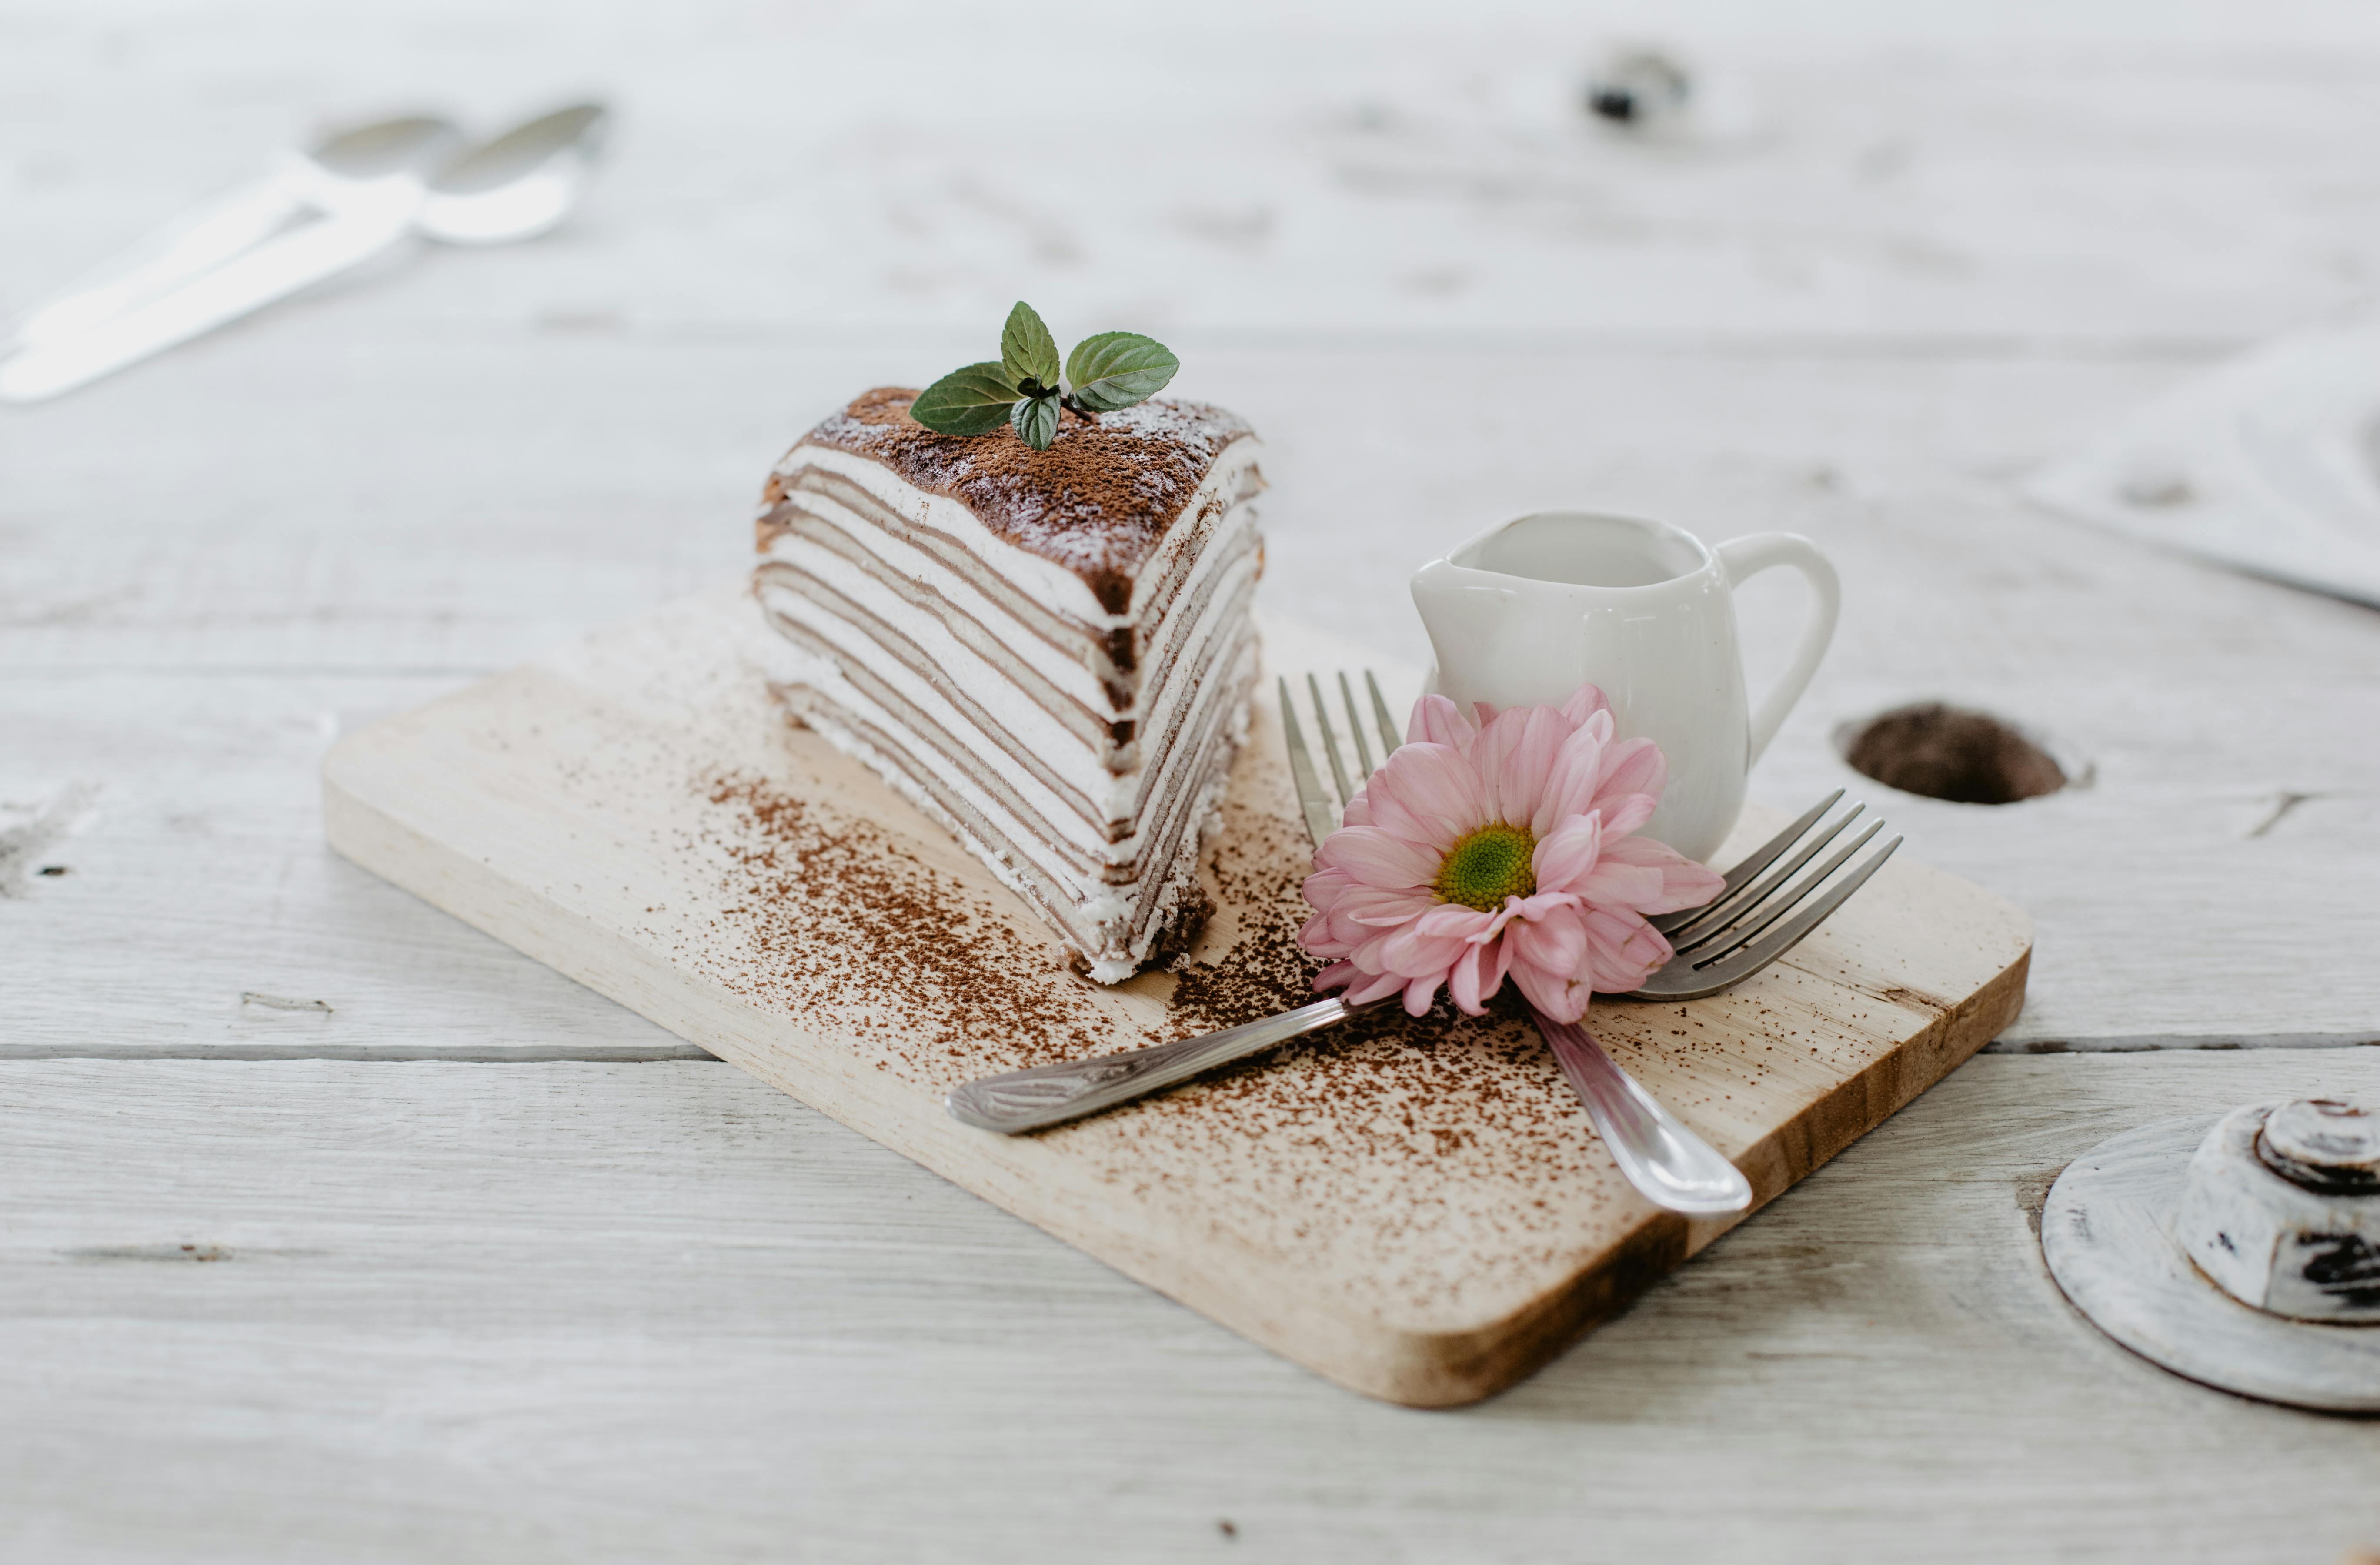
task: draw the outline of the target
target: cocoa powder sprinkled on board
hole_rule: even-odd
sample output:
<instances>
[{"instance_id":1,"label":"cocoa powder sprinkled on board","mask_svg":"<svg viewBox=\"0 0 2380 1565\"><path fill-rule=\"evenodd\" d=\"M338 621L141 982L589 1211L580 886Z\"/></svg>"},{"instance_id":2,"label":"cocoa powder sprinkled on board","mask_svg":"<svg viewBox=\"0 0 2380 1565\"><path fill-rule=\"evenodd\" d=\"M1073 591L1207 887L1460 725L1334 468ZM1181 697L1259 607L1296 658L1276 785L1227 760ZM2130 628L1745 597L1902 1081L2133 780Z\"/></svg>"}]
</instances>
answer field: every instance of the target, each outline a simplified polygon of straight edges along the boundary
<instances>
[{"instance_id":1,"label":"cocoa powder sprinkled on board","mask_svg":"<svg viewBox=\"0 0 2380 1565\"><path fill-rule=\"evenodd\" d=\"M1008 923L982 916L966 892L873 822L840 818L762 780L742 776L711 776L701 782L710 803L728 807L735 827L712 844L730 871L726 912L741 923L751 959L723 979L738 994L802 1008L893 1008L905 1032L956 1058L978 1055L987 1035L1053 1060L1114 1047L1113 1041L1087 1026L1068 977L1051 972L1047 953L1031 948ZM986 1060L984 1069L1007 1068L1010 1059Z\"/></svg>"},{"instance_id":2,"label":"cocoa powder sprinkled on board","mask_svg":"<svg viewBox=\"0 0 2380 1565\"><path fill-rule=\"evenodd\" d=\"M1240 932L1227 951L1213 960L1193 960L1182 968L1170 1001L1174 1019L1184 1034L1226 1029L1263 1019L1316 1000L1310 981L1320 965L1309 959L1295 938L1308 911L1298 892L1296 873L1266 873L1265 868L1235 864L1216 866L1222 899L1240 911Z\"/></svg>"},{"instance_id":3,"label":"cocoa powder sprinkled on board","mask_svg":"<svg viewBox=\"0 0 2380 1565\"><path fill-rule=\"evenodd\" d=\"M697 853L716 878L716 922L676 953L726 986L917 1091L936 1094L974 1075L1128 1049L1263 1017L1310 1000L1314 964L1295 944L1310 854L1282 767L1258 746L1236 778L1205 869L1219 913L1173 979L1169 1003L1133 1019L1105 993L1064 970L1063 950L999 894L934 865L919 850L918 825L881 825L834 802L856 793L745 772L705 773L694 781L704 820ZM1135 1198L1153 1199L1193 1168L1202 1207L1343 1277L1389 1290L1415 1311L1463 1311L1477 1294L1564 1270L1581 1216L1627 1199L1603 1149L1525 1017L1510 1002L1470 1019L1441 1004L1416 1020L1393 1004L1094 1119L1038 1133L1070 1143L1092 1177ZM805 765L837 771L850 764L804 745ZM1137 980L1150 1000L1165 978Z\"/></svg>"}]
</instances>

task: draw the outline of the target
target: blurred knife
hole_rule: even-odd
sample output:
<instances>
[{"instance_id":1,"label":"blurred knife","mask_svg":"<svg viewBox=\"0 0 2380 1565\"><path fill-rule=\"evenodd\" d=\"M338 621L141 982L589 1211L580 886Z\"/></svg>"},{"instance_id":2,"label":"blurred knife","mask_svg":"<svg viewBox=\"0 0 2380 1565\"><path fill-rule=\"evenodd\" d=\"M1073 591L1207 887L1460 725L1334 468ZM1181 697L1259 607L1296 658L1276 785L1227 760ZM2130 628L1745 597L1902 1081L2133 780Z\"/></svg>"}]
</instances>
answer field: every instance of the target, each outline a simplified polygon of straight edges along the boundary
<instances>
[{"instance_id":1,"label":"blurred knife","mask_svg":"<svg viewBox=\"0 0 2380 1565\"><path fill-rule=\"evenodd\" d=\"M153 297L76 327L40 336L0 366L0 400L25 402L51 397L212 329L364 261L415 231L455 244L502 244L544 233L562 222L581 195L608 128L610 113L601 104L583 103L536 117L450 160L427 183L412 169L354 186L334 211L276 236Z\"/></svg>"},{"instance_id":2,"label":"blurred knife","mask_svg":"<svg viewBox=\"0 0 2380 1565\"><path fill-rule=\"evenodd\" d=\"M371 205L391 179L419 182L459 150L462 132L443 118L409 116L339 129L304 152L284 152L266 174L180 216L81 278L72 287L18 318L0 343L0 354L62 337L150 300L265 240L298 220Z\"/></svg>"},{"instance_id":3,"label":"blurred knife","mask_svg":"<svg viewBox=\"0 0 2380 1565\"><path fill-rule=\"evenodd\" d=\"M55 396L209 330L370 258L407 233L419 196L382 203L380 209L322 219L259 245L162 297L83 327L36 343L0 364L0 399L27 403Z\"/></svg>"}]
</instances>

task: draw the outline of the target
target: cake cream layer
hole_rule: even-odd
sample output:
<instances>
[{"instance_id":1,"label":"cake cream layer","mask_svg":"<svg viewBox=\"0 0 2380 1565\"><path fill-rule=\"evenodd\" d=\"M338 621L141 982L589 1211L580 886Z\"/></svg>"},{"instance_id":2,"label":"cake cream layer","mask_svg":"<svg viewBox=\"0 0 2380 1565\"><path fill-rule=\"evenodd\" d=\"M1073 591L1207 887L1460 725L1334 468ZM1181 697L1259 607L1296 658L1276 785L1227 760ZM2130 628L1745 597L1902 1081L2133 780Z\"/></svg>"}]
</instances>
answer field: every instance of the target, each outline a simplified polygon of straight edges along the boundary
<instances>
[{"instance_id":1,"label":"cake cream layer","mask_svg":"<svg viewBox=\"0 0 2380 1565\"><path fill-rule=\"evenodd\" d=\"M1153 852L1148 864L1119 883L1089 875L1036 830L994 785L929 743L894 710L880 704L846 679L834 658L808 651L791 637L775 673L780 691L793 714L863 764L955 835L1007 885L1027 899L1083 956L1093 979L1117 983L1138 969L1200 896L1195 885L1198 846L1214 823L1232 761L1245 738L1248 695L1257 674L1254 642L1230 668L1215 670L1216 698L1205 703L1208 719L1145 835Z\"/></svg>"},{"instance_id":2,"label":"cake cream layer","mask_svg":"<svg viewBox=\"0 0 2380 1565\"><path fill-rule=\"evenodd\" d=\"M1146 629L1170 616L1179 602L1196 598L1206 573L1229 563L1237 547L1256 546L1254 535L1237 542L1228 534L1252 526L1253 514L1241 504L1261 488L1256 441L1243 434L1223 447L1143 562L1125 611L1107 610L1082 579L1014 544L985 525L963 502L917 488L873 458L804 440L775 469L759 527L763 553L787 530L820 533L828 525L892 569L929 589L954 615L996 632L1018 658L1096 716L1111 722L1130 718L1147 671Z\"/></svg>"},{"instance_id":3,"label":"cake cream layer","mask_svg":"<svg viewBox=\"0 0 2380 1565\"><path fill-rule=\"evenodd\" d=\"M756 578L759 593L778 614L813 626L888 681L935 687L988 745L1006 751L1014 764L1066 797L1066 805L1110 841L1127 834L1148 778L1162 770L1185 702L1245 619L1260 561L1252 527L1242 524L1207 556L1195 586L1181 595L1178 613L1160 625L1139 709L1124 720L1104 719L1057 689L1042 671L1013 654L1002 617L979 619L937 591L932 578L909 575L838 529L833 520L804 515L774 538ZM831 619L858 633L849 637L828 626Z\"/></svg>"},{"instance_id":4,"label":"cake cream layer","mask_svg":"<svg viewBox=\"0 0 2380 1565\"><path fill-rule=\"evenodd\" d=\"M778 572L765 572L757 593L771 623L784 639L834 666L844 682L877 708L898 715L921 762L1002 801L1003 806L1085 875L1129 876L1148 855L1148 825L1179 769L1197 764L1197 747L1228 681L1216 677L1246 655L1255 640L1243 602L1226 635L1153 740L1154 764L1118 779L1078 755L1076 776L1068 778L1059 764L1067 758L1037 752L996 726L987 727L953 683L900 655L887 655L878 637L889 633L820 603L813 583L793 591ZM1096 819L1082 804L1085 776L1133 789L1133 811L1120 819Z\"/></svg>"}]
</instances>

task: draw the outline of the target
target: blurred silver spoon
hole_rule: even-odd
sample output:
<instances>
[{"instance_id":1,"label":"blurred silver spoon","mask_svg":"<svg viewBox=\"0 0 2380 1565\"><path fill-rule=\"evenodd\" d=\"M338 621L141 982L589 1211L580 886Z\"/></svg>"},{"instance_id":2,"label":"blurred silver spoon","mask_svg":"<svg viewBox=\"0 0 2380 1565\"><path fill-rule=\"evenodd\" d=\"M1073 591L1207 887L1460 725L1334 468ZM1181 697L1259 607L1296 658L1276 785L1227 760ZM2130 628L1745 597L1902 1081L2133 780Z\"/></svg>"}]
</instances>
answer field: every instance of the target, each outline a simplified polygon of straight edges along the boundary
<instances>
[{"instance_id":1,"label":"blurred silver spoon","mask_svg":"<svg viewBox=\"0 0 2380 1565\"><path fill-rule=\"evenodd\" d=\"M338 129L308 150L284 152L261 177L182 214L90 272L63 293L21 316L0 347L3 353L67 335L128 311L261 243L297 218L336 214L372 204L392 181L409 182L417 191L432 171L451 162L464 140L461 130L443 118L415 116Z\"/></svg>"},{"instance_id":2,"label":"blurred silver spoon","mask_svg":"<svg viewBox=\"0 0 2380 1565\"><path fill-rule=\"evenodd\" d=\"M343 208L295 230L271 238L158 295L77 330L33 342L0 365L0 399L26 402L55 397L212 329L369 259L414 231L451 244L492 244L532 238L554 228L579 199L609 120L606 108L586 103L534 119L450 161L428 182L394 177L352 187Z\"/></svg>"},{"instance_id":3,"label":"blurred silver spoon","mask_svg":"<svg viewBox=\"0 0 2380 1565\"><path fill-rule=\"evenodd\" d=\"M582 194L609 125L609 111L601 104L583 103L532 120L473 149L444 166L430 183L415 224L428 237L457 245L494 244L528 238L551 230L565 218Z\"/></svg>"}]
</instances>

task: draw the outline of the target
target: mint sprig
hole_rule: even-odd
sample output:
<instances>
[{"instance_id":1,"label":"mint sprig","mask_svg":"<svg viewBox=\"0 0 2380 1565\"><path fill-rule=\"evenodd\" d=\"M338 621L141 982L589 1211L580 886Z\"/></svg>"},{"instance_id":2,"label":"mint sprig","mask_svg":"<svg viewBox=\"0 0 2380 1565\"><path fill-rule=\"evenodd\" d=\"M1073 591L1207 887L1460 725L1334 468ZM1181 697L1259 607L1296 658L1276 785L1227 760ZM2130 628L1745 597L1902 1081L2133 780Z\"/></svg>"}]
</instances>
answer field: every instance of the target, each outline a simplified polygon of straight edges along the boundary
<instances>
[{"instance_id":1,"label":"mint sprig","mask_svg":"<svg viewBox=\"0 0 2380 1565\"><path fill-rule=\"evenodd\" d=\"M1020 387L1029 383L1053 389L1058 387L1062 375L1057 344L1043 321L1030 307L1020 300L1013 309L1003 327L1002 348L1002 365Z\"/></svg>"},{"instance_id":2,"label":"mint sprig","mask_svg":"<svg viewBox=\"0 0 2380 1565\"><path fill-rule=\"evenodd\" d=\"M1037 451L1049 448L1058 433L1061 407L1084 414L1112 411L1140 403L1162 389L1179 369L1179 359L1161 345L1140 334L1108 331L1081 340L1061 366L1056 341L1036 311L1021 300L1013 308L1002 331L1001 361L968 365L940 379L915 398L910 416L936 433L971 436L994 433L1003 424L1013 423L1020 437Z\"/></svg>"},{"instance_id":3,"label":"mint sprig","mask_svg":"<svg viewBox=\"0 0 2380 1565\"><path fill-rule=\"evenodd\" d=\"M1116 410L1143 401L1165 386L1180 366L1173 353L1147 336L1124 332L1109 332L1089 337L1077 344L1068 360L1065 372L1076 405L1096 411Z\"/></svg>"},{"instance_id":4,"label":"mint sprig","mask_svg":"<svg viewBox=\"0 0 2380 1565\"><path fill-rule=\"evenodd\" d=\"M941 433L966 435L990 434L1010 421L1012 405L1019 398L1019 388L1002 362L971 364L941 379L919 395L910 411L917 422Z\"/></svg>"}]
</instances>

